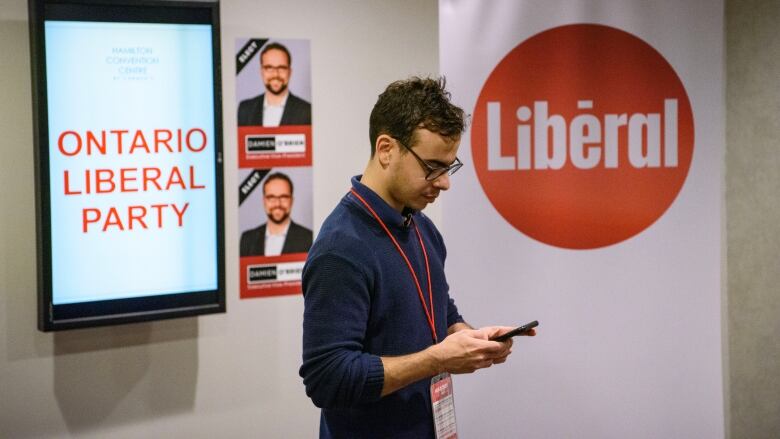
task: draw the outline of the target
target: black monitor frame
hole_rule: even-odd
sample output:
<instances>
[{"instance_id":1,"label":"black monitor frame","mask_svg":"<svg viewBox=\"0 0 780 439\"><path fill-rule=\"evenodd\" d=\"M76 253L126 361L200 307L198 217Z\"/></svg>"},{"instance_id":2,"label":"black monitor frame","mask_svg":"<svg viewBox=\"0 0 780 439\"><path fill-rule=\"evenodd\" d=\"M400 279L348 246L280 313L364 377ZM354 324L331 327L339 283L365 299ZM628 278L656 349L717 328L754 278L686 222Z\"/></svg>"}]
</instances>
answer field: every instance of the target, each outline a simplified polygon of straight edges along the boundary
<instances>
[{"instance_id":1,"label":"black monitor frame","mask_svg":"<svg viewBox=\"0 0 780 439\"><path fill-rule=\"evenodd\" d=\"M60 330L148 321L226 312L225 268L223 152L219 2L213 1L116 0L29 0L29 18L32 82L36 195L38 292L38 329L42 331ZM212 25L212 48L214 115L214 148L217 256L217 290L156 295L138 298L108 300L71 304L53 305L52 288L51 213L49 166L49 145L45 43L45 23L46 19L74 21L203 24Z\"/></svg>"}]
</instances>

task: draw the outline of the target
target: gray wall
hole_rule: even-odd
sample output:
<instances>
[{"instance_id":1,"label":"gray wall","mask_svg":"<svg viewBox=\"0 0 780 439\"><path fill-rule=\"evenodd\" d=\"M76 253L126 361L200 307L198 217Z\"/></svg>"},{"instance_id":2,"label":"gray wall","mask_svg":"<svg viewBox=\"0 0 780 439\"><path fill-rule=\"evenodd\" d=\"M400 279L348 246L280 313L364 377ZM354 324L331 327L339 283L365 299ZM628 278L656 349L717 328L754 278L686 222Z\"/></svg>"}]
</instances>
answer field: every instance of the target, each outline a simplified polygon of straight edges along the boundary
<instances>
[{"instance_id":1,"label":"gray wall","mask_svg":"<svg viewBox=\"0 0 780 439\"><path fill-rule=\"evenodd\" d=\"M728 321L729 376L727 381L730 387L729 397L730 437L734 439L776 438L780 436L780 296L780 159L780 5L777 0L730 0L726 2L727 106L726 199Z\"/></svg>"},{"instance_id":2,"label":"gray wall","mask_svg":"<svg viewBox=\"0 0 780 439\"><path fill-rule=\"evenodd\" d=\"M302 297L238 300L238 244L236 132L235 95L234 39L242 37L302 38L311 40L314 137L314 223L318 226L349 187L349 177L362 171L369 156L368 116L376 97L390 81L414 74L435 74L438 70L437 0L308 1L260 2L253 0L222 0L222 61L225 141L227 314L123 326L43 334L36 330L36 289L34 187L30 77L26 0L3 0L0 9L0 199L4 205L0 210L0 438L56 437L115 438L161 437L226 438L261 437L316 437L320 413L308 400L297 372L300 362Z\"/></svg>"}]
</instances>

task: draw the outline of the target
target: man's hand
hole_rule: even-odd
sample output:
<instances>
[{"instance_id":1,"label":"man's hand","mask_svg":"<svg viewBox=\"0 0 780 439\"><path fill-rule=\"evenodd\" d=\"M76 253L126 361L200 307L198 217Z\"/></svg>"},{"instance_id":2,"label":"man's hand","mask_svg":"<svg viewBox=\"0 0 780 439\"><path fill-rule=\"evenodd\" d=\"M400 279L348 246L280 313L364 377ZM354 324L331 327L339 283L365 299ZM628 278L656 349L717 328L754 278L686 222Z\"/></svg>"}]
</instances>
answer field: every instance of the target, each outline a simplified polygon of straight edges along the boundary
<instances>
[{"instance_id":1,"label":"man's hand","mask_svg":"<svg viewBox=\"0 0 780 439\"><path fill-rule=\"evenodd\" d=\"M454 373L471 373L478 369L490 367L494 364L503 363L511 352L512 339L502 342L489 341L489 338L509 331L514 328L508 327L491 326L478 329L463 329L452 333L440 343L429 348L430 352L437 361L439 370Z\"/></svg>"},{"instance_id":2,"label":"man's hand","mask_svg":"<svg viewBox=\"0 0 780 439\"><path fill-rule=\"evenodd\" d=\"M511 327L501 326L494 326L490 327L481 328L491 331L489 337L490 338L498 337L506 333L515 329L516 328ZM519 335L521 336L535 336L537 332L533 328ZM493 364L498 364L502 363L506 361L506 356L502 359L497 359L493 361ZM511 349L512 343L512 338L507 339L503 342L508 344Z\"/></svg>"},{"instance_id":3,"label":"man's hand","mask_svg":"<svg viewBox=\"0 0 780 439\"><path fill-rule=\"evenodd\" d=\"M389 394L418 380L436 375L442 372L457 373L471 373L478 369L490 367L494 364L504 363L511 352L512 342L511 338L503 342L490 341L489 338L503 334L514 329L513 327L499 326L484 327L476 330L464 323L458 323L450 327L449 335L441 342L417 353L395 357L381 357L384 370L384 382L382 392L382 396ZM523 335L534 336L536 331L532 330Z\"/></svg>"}]
</instances>

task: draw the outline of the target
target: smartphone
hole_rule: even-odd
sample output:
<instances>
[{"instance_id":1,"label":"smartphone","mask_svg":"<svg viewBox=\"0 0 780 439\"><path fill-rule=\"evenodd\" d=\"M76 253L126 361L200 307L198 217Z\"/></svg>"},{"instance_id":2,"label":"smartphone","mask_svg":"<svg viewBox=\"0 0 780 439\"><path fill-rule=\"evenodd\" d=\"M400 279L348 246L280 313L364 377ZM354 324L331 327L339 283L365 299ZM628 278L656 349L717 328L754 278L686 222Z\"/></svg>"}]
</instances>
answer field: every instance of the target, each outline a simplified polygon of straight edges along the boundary
<instances>
[{"instance_id":1,"label":"smartphone","mask_svg":"<svg viewBox=\"0 0 780 439\"><path fill-rule=\"evenodd\" d=\"M538 326L539 322L535 320L531 322L516 328L504 334L490 339L492 341L497 341L501 342L518 335L521 335Z\"/></svg>"}]
</instances>

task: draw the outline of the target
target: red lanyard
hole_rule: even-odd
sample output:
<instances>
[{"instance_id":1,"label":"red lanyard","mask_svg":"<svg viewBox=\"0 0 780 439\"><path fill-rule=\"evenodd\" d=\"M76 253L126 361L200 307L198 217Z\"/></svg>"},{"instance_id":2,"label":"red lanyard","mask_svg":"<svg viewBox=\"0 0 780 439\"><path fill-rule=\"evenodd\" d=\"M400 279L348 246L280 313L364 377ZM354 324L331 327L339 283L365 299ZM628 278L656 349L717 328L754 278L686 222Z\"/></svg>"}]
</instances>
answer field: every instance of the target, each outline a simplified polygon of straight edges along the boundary
<instances>
[{"instance_id":1,"label":"red lanyard","mask_svg":"<svg viewBox=\"0 0 780 439\"><path fill-rule=\"evenodd\" d=\"M427 273L428 289L428 293L430 305L429 309L424 298L424 295L417 276L406 254L385 224L365 199L358 194L353 188L349 191L367 208L387 234L406 263L416 286L422 306L426 315L427 320L430 327L434 342L438 343L435 327L435 319L432 292L430 270L427 252L419 230L414 222L413 222L423 253Z\"/></svg>"}]
</instances>

